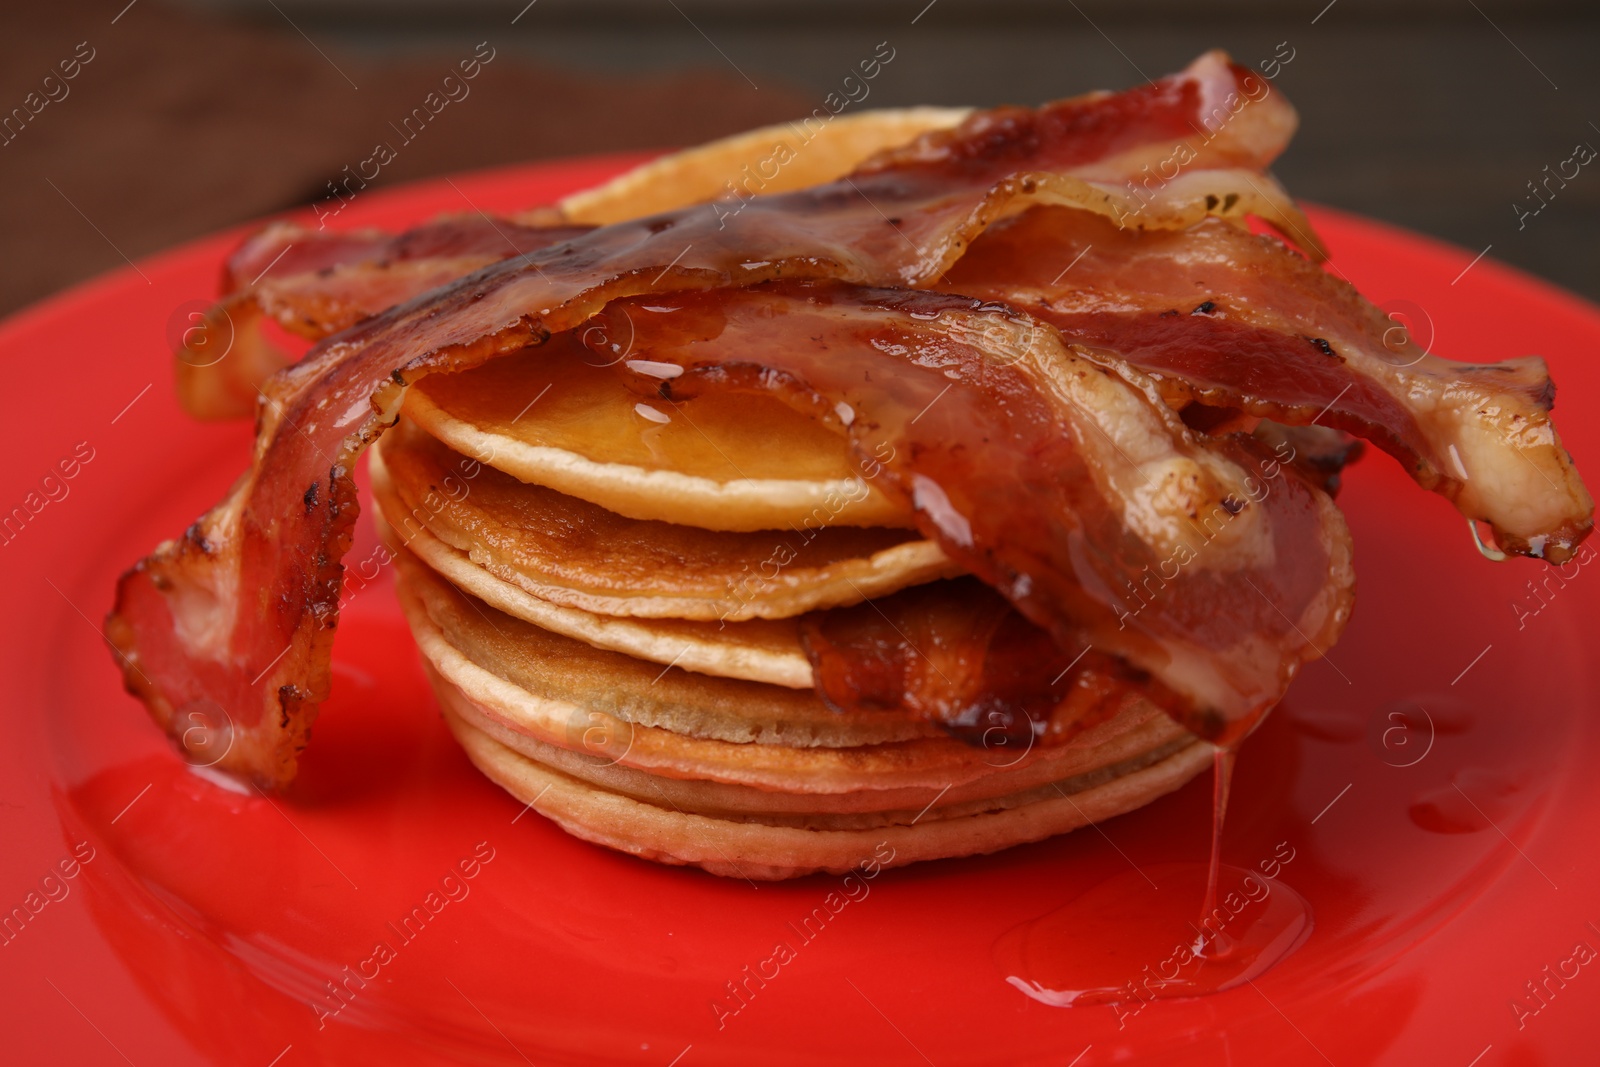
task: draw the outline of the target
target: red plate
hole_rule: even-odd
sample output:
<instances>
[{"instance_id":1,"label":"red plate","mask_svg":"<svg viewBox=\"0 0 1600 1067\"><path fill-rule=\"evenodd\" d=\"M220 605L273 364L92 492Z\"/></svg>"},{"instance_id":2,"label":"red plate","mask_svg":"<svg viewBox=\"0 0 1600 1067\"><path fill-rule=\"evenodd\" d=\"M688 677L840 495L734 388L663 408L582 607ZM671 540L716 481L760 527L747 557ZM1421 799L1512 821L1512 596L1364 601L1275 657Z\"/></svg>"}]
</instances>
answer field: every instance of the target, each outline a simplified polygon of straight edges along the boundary
<instances>
[{"instance_id":1,"label":"red plate","mask_svg":"<svg viewBox=\"0 0 1600 1067\"><path fill-rule=\"evenodd\" d=\"M920 865L866 882L806 940L795 931L841 884L825 877L761 886L632 860L572 839L480 778L444 731L389 590L369 586L347 606L336 653L336 685L292 793L280 799L226 792L186 770L121 686L97 629L118 571L219 498L247 457L248 428L191 423L171 397L168 338L213 291L219 262L242 228L121 270L26 311L0 328L9 399L0 507L25 509L0 552L8 605L0 629L6 679L1 908L14 910L3 935L6 1054L15 1062L175 1064L532 1063L1111 1063L1544 1063L1588 1059L1599 992L1600 863L1592 842L1600 805L1592 678L1582 650L1600 606L1600 575L1482 560L1447 504L1414 488L1388 458L1372 454L1349 473L1343 499L1358 545L1360 606L1332 660L1312 665L1242 755L1224 853L1229 863L1252 868L1286 844L1295 857L1278 876L1310 902L1316 926L1302 948L1251 986L1122 1015L1110 1007L1051 1009L1007 985L992 958L998 936L1128 867L1203 858L1210 812L1207 780L1094 830L985 858ZM1562 427L1580 463L1600 457L1600 312L1548 286L1465 252L1329 211L1314 213L1343 271L1441 353L1468 360L1543 353L1560 381ZM339 223L396 227L438 211L517 209L595 182L630 161L613 158L518 168L362 196ZM779 942L793 954L770 979L746 979L746 968L766 968Z\"/></svg>"}]
</instances>

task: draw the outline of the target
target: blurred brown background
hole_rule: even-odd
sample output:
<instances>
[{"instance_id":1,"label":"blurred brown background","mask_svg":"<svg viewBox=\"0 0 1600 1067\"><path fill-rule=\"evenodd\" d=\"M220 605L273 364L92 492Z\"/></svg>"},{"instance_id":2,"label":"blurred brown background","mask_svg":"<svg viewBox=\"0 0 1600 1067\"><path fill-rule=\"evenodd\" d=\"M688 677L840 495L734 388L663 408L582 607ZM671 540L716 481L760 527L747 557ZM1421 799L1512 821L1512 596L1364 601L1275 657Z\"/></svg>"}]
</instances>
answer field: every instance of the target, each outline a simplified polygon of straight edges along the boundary
<instances>
[{"instance_id":1,"label":"blurred brown background","mask_svg":"<svg viewBox=\"0 0 1600 1067\"><path fill-rule=\"evenodd\" d=\"M881 40L896 50L864 105L1033 103L1098 87L1120 87L1176 69L1207 47L1222 46L1247 65L1293 53L1276 82L1302 111L1303 132L1277 171L1296 195L1388 220L1489 253L1600 300L1600 159L1550 187L1549 204L1520 229L1513 203L1537 206L1527 187L1567 160L1581 141L1600 148L1600 5L1590 0L1213 0L1209 3L1093 0L805 0L397 0L95 0L85 3L0 5L0 116L25 108L0 135L0 314L86 277L212 229L313 200L346 164L354 164L483 40L496 52L463 101L449 106L381 172L378 185L514 161L591 152L681 145L810 111ZM62 63L92 53L70 81L44 82ZM58 97L30 116L24 105L31 92Z\"/></svg>"}]
</instances>

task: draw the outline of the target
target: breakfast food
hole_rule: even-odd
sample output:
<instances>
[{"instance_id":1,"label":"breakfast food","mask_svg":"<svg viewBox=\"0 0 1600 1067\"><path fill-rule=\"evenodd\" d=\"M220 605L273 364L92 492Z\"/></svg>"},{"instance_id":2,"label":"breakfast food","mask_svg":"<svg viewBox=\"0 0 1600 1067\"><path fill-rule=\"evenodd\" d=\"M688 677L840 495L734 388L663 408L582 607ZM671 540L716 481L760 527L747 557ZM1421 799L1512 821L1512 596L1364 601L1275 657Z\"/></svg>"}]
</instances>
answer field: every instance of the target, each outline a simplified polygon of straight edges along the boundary
<instances>
[{"instance_id":1,"label":"breakfast food","mask_svg":"<svg viewBox=\"0 0 1600 1067\"><path fill-rule=\"evenodd\" d=\"M1354 600L1349 533L1331 494L1357 437L1373 443L1490 533L1498 551L1563 562L1591 528L1592 503L1549 419L1553 392L1540 359L1457 365L1420 350L1345 282L1319 268L1321 241L1265 170L1293 133L1295 113L1266 81L1215 53L1152 85L1025 109L865 113L816 132L761 131L659 160L601 187L517 219L439 219L400 236L269 227L234 255L213 324L234 338L220 363L195 347L180 356L180 390L197 415L227 417L260 395L255 460L224 502L124 575L107 629L130 688L183 748L265 788L286 784L324 696L357 497L350 470L370 444L376 513L441 711L473 762L518 799L579 836L648 858L756 879L848 869L888 842L895 863L992 851L1123 813L1179 786L1241 740L1281 697L1300 666L1337 641ZM312 343L304 356L272 343L265 322ZM733 180L754 160L778 162L757 188Z\"/></svg>"}]
</instances>

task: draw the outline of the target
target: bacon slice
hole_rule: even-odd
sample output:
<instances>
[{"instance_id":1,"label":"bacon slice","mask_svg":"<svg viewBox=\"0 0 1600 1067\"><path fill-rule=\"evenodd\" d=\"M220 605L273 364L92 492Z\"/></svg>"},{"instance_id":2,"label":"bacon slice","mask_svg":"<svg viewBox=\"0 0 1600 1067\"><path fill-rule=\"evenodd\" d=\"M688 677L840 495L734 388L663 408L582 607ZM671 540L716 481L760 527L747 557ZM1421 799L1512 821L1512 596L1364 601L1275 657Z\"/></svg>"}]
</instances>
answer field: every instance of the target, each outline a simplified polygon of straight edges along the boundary
<instances>
[{"instance_id":1,"label":"bacon slice","mask_svg":"<svg viewBox=\"0 0 1600 1067\"><path fill-rule=\"evenodd\" d=\"M1123 229L1087 213L1046 208L1033 210L986 231L939 285L949 291L1008 301L1056 325L1077 342L1114 351L1157 379L1174 407L1196 401L1290 424L1319 423L1368 439L1398 459L1421 486L1447 497L1467 518L1488 523L1504 551L1564 562L1592 526L1593 503L1549 419L1554 392L1543 360L1534 357L1474 365L1443 360L1419 348L1403 329L1343 280L1295 255L1275 239L1206 220L1180 233Z\"/></svg>"},{"instance_id":2,"label":"bacon slice","mask_svg":"<svg viewBox=\"0 0 1600 1067\"><path fill-rule=\"evenodd\" d=\"M1347 618L1352 586L1347 529L1333 503L1251 438L1212 439L1188 432L1148 382L1116 363L1098 363L1069 352L1056 332L1003 307L924 291L876 290L814 283L626 299L611 304L597 318L592 338L632 336L635 359L678 365L685 373L656 384L659 397L674 401L705 387L771 392L845 430L863 463L881 469L882 491L903 498L920 531L1052 637L1063 662L1092 646L1098 667L1110 656L1124 661L1173 716L1208 739L1237 738L1280 698L1298 666L1334 640ZM922 676L910 693L947 689L936 719L961 722L994 703L993 671L958 684L914 648L906 666ZM1068 670L1061 683L1068 693L1079 676Z\"/></svg>"},{"instance_id":3,"label":"bacon slice","mask_svg":"<svg viewBox=\"0 0 1600 1067\"><path fill-rule=\"evenodd\" d=\"M1212 214L1241 223L1249 213L1266 218L1320 254L1320 243L1282 189L1262 171L1287 144L1297 122L1292 108L1260 77L1211 52L1181 74L1120 94L1097 93L1033 109L1007 108L978 114L953 130L938 131L869 160L851 177L823 186L816 203L831 203L834 245L851 240L900 245L899 249L867 248L877 262L896 261L898 281L930 277L962 251L961 236L1031 202L1071 204L1110 216L1135 228L1180 226ZM466 215L430 223L394 238L374 231L345 234L276 223L244 243L224 270L224 297L186 337L176 365L180 399L190 414L210 420L253 415L261 382L292 359L260 337L259 320L263 313L294 335L316 340L495 261L579 237L588 227L562 225L536 212L542 226ZM715 227L719 239L760 229L742 208L706 204L670 213L684 233ZM753 217L814 212L816 204L770 197L750 204ZM700 241L709 263L728 259L728 242ZM894 279L852 276L868 283ZM768 251L749 243L744 252Z\"/></svg>"},{"instance_id":4,"label":"bacon slice","mask_svg":"<svg viewBox=\"0 0 1600 1067\"><path fill-rule=\"evenodd\" d=\"M222 503L123 577L107 631L123 660L126 683L180 739L189 716L224 716L231 746L215 765L273 786L290 780L316 704L326 696L343 555L356 513L350 470L361 450L395 420L407 385L423 374L464 370L580 326L613 302L630 296L747 287L778 278L905 286L932 285L989 225L1041 202L1084 207L1138 228L1182 229L1210 215L1266 214L1293 230L1299 225L1257 171L1283 145L1294 114L1278 96L1248 90L1252 76L1214 55L1151 87L990 118L980 115L838 182L750 202L734 215L703 205L604 229L491 266L345 329L266 382L253 465ZM1155 677L1202 732L1223 737L1278 693L1306 649L1275 642L1282 625L1243 605L1242 585L1223 601L1241 615L1227 619L1202 597L1132 602L1117 585L1122 549L1143 566L1176 558L1189 506L1215 521L1229 549L1200 555L1179 577L1197 584L1216 558L1313 636L1336 632L1342 613L1336 577L1346 572L1331 503L1307 486L1273 493L1249 510L1251 470L1270 460L1244 440L1209 445L1175 425L1157 397L1106 371L1111 361L1060 356L1058 366L1081 368L1084 379L1062 378L1028 353L1052 346L1053 329L1002 305L957 311L878 298L872 306L906 335L934 341L913 314L943 315L946 343L1031 369L993 380L1027 386L1002 398L1063 415L1061 425L1104 429L1128 459L1118 468L1085 433L1063 438L1049 419L1027 423L1038 452L1109 481L1045 485L1063 503L1040 528L1002 527L965 510L1003 490L1016 502L1035 488L1008 475L1051 476L1013 447L1018 470L1002 474L981 466L981 455L936 453L930 490L913 481L913 500L963 560L1067 648L1078 610L1107 641L1122 597L1116 651ZM1141 191L1105 180L1159 167L1180 126L1190 127L1186 169ZM1091 378L1124 420L1108 422L1073 399ZM1255 660L1238 643L1250 639L1259 617L1265 637ZM1308 574L1292 562L1309 544L1318 569ZM869 358L852 347L840 362ZM1230 182L1256 189L1227 195ZM1212 125L1219 105L1232 117ZM1257 516L1221 525L1228 514Z\"/></svg>"},{"instance_id":5,"label":"bacon slice","mask_svg":"<svg viewBox=\"0 0 1600 1067\"><path fill-rule=\"evenodd\" d=\"M535 226L473 214L440 218L395 235L373 230L346 232L320 230L285 222L274 223L246 240L230 257L223 271L223 297L183 339L175 367L178 396L188 414L204 420L249 417L256 411L261 383L296 357L261 335L263 319L273 321L289 334L314 341L499 260L552 246L587 233L593 227L565 225Z\"/></svg>"},{"instance_id":6,"label":"bacon slice","mask_svg":"<svg viewBox=\"0 0 1600 1067\"><path fill-rule=\"evenodd\" d=\"M1058 647L1047 631L1029 622L995 591L972 578L965 579L914 587L874 601L802 617L802 637L816 677L816 689L829 705L839 711L894 711L937 723L954 736L997 752L996 766L1009 763L1008 755L1025 754L1038 741L1061 744L1145 698L1149 677L1131 677L1126 662L1088 648L1074 655Z\"/></svg>"}]
</instances>

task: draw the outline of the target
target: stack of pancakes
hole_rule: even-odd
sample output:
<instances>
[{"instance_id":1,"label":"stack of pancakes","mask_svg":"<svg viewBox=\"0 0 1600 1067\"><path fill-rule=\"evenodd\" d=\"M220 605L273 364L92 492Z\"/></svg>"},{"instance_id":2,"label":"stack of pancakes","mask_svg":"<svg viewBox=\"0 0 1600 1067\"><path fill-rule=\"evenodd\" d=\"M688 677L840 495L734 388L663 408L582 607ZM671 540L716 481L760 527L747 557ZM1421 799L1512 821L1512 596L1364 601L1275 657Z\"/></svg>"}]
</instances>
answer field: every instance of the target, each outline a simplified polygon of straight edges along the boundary
<instances>
[{"instance_id":1,"label":"stack of pancakes","mask_svg":"<svg viewBox=\"0 0 1600 1067\"><path fill-rule=\"evenodd\" d=\"M679 403L656 400L647 388L654 365L599 365L593 350L558 336L542 348L461 374L427 377L411 388L400 423L379 441L371 468L383 535L396 556L402 602L450 727L477 767L519 799L578 837L651 859L754 880L847 870L872 857L894 864L995 851L1127 812L1184 783L1211 762L1212 752L1143 699L1062 743L971 743L900 710L833 711L816 693L799 621L805 613L838 610L918 584L958 598L971 582L871 480L841 434L765 396L708 393Z\"/></svg>"}]
</instances>

